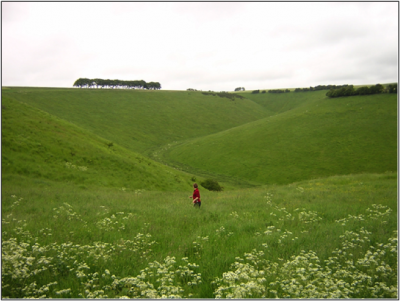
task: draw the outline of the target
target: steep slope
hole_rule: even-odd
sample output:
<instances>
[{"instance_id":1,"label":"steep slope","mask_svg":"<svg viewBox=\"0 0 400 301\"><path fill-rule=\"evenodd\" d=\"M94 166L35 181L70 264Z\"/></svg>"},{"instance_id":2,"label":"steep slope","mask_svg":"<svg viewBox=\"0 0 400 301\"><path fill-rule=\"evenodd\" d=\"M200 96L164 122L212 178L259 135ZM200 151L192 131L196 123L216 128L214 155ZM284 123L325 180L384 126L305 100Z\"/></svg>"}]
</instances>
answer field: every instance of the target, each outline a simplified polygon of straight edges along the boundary
<instances>
[{"instance_id":1,"label":"steep slope","mask_svg":"<svg viewBox=\"0 0 400 301\"><path fill-rule=\"evenodd\" d=\"M200 92L178 91L166 91L91 89L62 89L40 88L14 88L3 90L3 95L26 103L72 123L97 135L134 151L147 155L152 149L175 141L204 136L244 124L271 115L269 111L251 100L238 98L231 100L225 97L205 95Z\"/></svg>"},{"instance_id":2,"label":"steep slope","mask_svg":"<svg viewBox=\"0 0 400 301\"><path fill-rule=\"evenodd\" d=\"M369 172L376 173L397 170L397 95L384 94L378 95L346 97L334 99L329 99L321 95L319 100L315 99L316 92L303 92L304 97L309 96L311 100L298 105L282 113L209 136L189 141L170 148L163 154L164 159L193 170L199 170L262 183L287 183L321 177ZM282 96L278 95L274 104L269 104L267 99L264 105L270 109L278 103L277 98Z\"/></svg>"},{"instance_id":3,"label":"steep slope","mask_svg":"<svg viewBox=\"0 0 400 301\"><path fill-rule=\"evenodd\" d=\"M77 184L84 188L89 186L116 187L129 189L164 190L187 190L191 184L190 177L173 169L169 168L102 138L42 111L3 95L2 106L2 184L24 177L35 179L44 179L59 182L69 182Z\"/></svg>"}]
</instances>

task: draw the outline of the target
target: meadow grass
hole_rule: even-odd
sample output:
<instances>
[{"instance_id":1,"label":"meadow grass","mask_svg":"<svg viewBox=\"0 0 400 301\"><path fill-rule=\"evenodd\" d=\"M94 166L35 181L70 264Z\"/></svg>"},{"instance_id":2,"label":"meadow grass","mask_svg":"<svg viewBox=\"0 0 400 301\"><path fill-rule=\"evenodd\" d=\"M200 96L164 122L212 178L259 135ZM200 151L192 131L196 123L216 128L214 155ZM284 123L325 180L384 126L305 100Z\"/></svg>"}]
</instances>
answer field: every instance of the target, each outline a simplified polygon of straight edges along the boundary
<instances>
[{"instance_id":1,"label":"meadow grass","mask_svg":"<svg viewBox=\"0 0 400 301\"><path fill-rule=\"evenodd\" d=\"M2 298L343 298L397 298L397 222L396 123L395 96L380 95L329 100L320 92L292 93L285 98L278 94L246 95L247 99L231 99L204 95L200 92L25 88L12 87L2 91ZM200 182L206 178L217 178L226 189L222 192L211 192L200 187L202 203L201 209L192 207L190 198L193 181Z\"/></svg>"},{"instance_id":2,"label":"meadow grass","mask_svg":"<svg viewBox=\"0 0 400 301\"><path fill-rule=\"evenodd\" d=\"M189 171L205 171L262 184L270 183L285 184L301 180L337 175L354 174L368 172L397 171L397 96L387 94L327 99L322 92L289 93L287 100L283 101L285 95L267 95L263 101L260 95L257 103L265 102L264 106L281 113L214 134L177 143L171 147L160 149L159 154L164 160ZM297 98L291 98L298 94L308 100L300 103ZM277 107L278 103L284 107Z\"/></svg>"},{"instance_id":3,"label":"meadow grass","mask_svg":"<svg viewBox=\"0 0 400 301\"><path fill-rule=\"evenodd\" d=\"M202 204L200 209L194 208L189 198L190 192L175 192L137 191L107 188L82 190L75 185L50 181L42 186L36 186L27 179L26 185L7 183L2 190L2 296L14 298L30 297L77 298L163 297L224 298L272 297L299 298L365 298L386 297L397 298L397 206L396 195L397 173L388 173L333 177L282 185L274 185L216 193L201 190Z\"/></svg>"}]
</instances>

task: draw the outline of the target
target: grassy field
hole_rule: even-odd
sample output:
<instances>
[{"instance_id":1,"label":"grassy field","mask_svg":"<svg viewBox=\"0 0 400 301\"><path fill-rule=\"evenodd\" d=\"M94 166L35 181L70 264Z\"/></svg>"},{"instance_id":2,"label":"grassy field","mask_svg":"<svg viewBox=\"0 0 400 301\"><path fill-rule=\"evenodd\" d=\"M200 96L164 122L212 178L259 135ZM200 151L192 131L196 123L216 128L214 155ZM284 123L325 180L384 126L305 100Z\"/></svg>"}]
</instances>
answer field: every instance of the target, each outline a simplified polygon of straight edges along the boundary
<instances>
[{"instance_id":1,"label":"grassy field","mask_svg":"<svg viewBox=\"0 0 400 301\"><path fill-rule=\"evenodd\" d=\"M269 94L240 93L245 99L204 95L200 92L30 88L2 88L2 298L282 298L398 298L397 199L397 95L380 95L327 99L324 92ZM211 192L200 186L202 205L199 210L191 205L192 184L206 178L216 178L225 188L223 192Z\"/></svg>"},{"instance_id":2,"label":"grassy field","mask_svg":"<svg viewBox=\"0 0 400 301\"><path fill-rule=\"evenodd\" d=\"M396 195L397 175L391 172L381 175L340 176L317 180L216 193L201 190L203 203L200 209L192 208L188 192L124 191L112 189L81 190L75 185L50 182L41 187L27 181L22 185L4 185L2 191L2 296L11 298L34 297L70 298L171 297L215 298L220 297L343 298L397 297L397 206Z\"/></svg>"}]
</instances>

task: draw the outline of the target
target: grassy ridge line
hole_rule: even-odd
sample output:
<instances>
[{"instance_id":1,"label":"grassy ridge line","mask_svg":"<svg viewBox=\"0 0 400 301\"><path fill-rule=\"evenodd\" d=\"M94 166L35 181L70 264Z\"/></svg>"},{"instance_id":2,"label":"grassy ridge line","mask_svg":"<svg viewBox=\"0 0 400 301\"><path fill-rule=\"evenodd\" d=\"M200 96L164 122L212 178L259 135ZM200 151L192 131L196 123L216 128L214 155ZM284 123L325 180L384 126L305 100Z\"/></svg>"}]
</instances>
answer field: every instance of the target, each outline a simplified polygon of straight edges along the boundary
<instances>
[{"instance_id":1,"label":"grassy ridge line","mask_svg":"<svg viewBox=\"0 0 400 301\"><path fill-rule=\"evenodd\" d=\"M216 96L206 96L200 92L178 91L112 90L92 89L45 89L11 88L3 91L3 95L22 101L70 122L110 141L146 155L156 148L169 143L196 137L204 136L268 116L272 113L250 100L236 98L234 101Z\"/></svg>"},{"instance_id":2,"label":"grassy ridge line","mask_svg":"<svg viewBox=\"0 0 400 301\"><path fill-rule=\"evenodd\" d=\"M3 185L15 181L24 182L23 177L63 182L72 182L83 188L94 186L116 187L128 189L176 190L187 190L191 184L189 176L142 156L116 144L112 144L108 141L65 121L23 103L10 99L7 95L3 95L2 102L2 181Z\"/></svg>"},{"instance_id":3,"label":"grassy ridge line","mask_svg":"<svg viewBox=\"0 0 400 301\"><path fill-rule=\"evenodd\" d=\"M202 138L196 139L168 150L164 155L169 160L210 172L218 172L232 177L236 176L245 180L266 183L289 183L305 179L310 179L342 174L395 171L397 167L397 95L381 94L382 95L360 96L336 99L321 98L320 100L311 100L283 113ZM316 92L302 92L315 98ZM267 95L270 99L275 95Z\"/></svg>"}]
</instances>

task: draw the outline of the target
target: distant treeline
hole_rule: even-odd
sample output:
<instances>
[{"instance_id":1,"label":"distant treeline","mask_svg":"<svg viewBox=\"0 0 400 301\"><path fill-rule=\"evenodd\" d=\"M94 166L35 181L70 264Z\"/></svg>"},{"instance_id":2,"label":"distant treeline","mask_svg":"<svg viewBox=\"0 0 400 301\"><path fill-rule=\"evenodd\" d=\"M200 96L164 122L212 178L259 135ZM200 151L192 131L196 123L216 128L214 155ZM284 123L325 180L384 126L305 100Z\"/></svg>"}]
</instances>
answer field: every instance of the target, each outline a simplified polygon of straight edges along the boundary
<instances>
[{"instance_id":1,"label":"distant treeline","mask_svg":"<svg viewBox=\"0 0 400 301\"><path fill-rule=\"evenodd\" d=\"M346 84L344 85L320 85L313 87L310 86L309 88L297 88L293 91L296 92L303 92L316 91L323 90L340 89L348 86L350 86Z\"/></svg>"},{"instance_id":2,"label":"distant treeline","mask_svg":"<svg viewBox=\"0 0 400 301\"><path fill-rule=\"evenodd\" d=\"M235 98L244 99L244 97L238 94L235 94L226 92L222 91L224 92L202 92L203 95L215 96L224 97L228 98L233 101L234 99Z\"/></svg>"},{"instance_id":3,"label":"distant treeline","mask_svg":"<svg viewBox=\"0 0 400 301\"><path fill-rule=\"evenodd\" d=\"M110 88L114 89L114 88L137 89L151 89L155 90L157 89L161 89L161 84L158 82L148 82L148 83L143 80L120 80L100 79L98 78L94 79L82 78L78 78L73 85L74 87L85 88Z\"/></svg>"},{"instance_id":4,"label":"distant treeline","mask_svg":"<svg viewBox=\"0 0 400 301\"><path fill-rule=\"evenodd\" d=\"M294 92L304 92L315 91L324 90L337 89L348 86L349 85L319 85L314 87L310 86L309 88L295 88ZM282 90L284 89L272 89L267 91L269 92L267 93L287 93L291 91L288 89ZM252 91L253 94L258 93L260 93L260 90L256 90ZM262 91L261 93L266 93L266 91Z\"/></svg>"},{"instance_id":5,"label":"distant treeline","mask_svg":"<svg viewBox=\"0 0 400 301\"><path fill-rule=\"evenodd\" d=\"M274 90L268 90L268 93L283 93L290 92L290 90L286 89L287 90L276 89ZM255 94L260 93L260 90L254 90L250 93ZM266 93L266 90L262 90L264 91L261 91L261 93Z\"/></svg>"},{"instance_id":6,"label":"distant treeline","mask_svg":"<svg viewBox=\"0 0 400 301\"><path fill-rule=\"evenodd\" d=\"M349 85L345 87L343 87L339 89L331 89L331 90L327 92L326 96L333 98L336 97L348 96L361 95L368 95L384 93L397 93L397 83L393 84L390 84L385 87L381 84L377 84L369 87L367 86L360 87L356 89L355 90L353 85Z\"/></svg>"},{"instance_id":7,"label":"distant treeline","mask_svg":"<svg viewBox=\"0 0 400 301\"><path fill-rule=\"evenodd\" d=\"M280 89L276 89L274 90L268 90L268 93L286 93L291 91L288 89L284 90ZM265 92L264 90L263 93Z\"/></svg>"}]
</instances>

